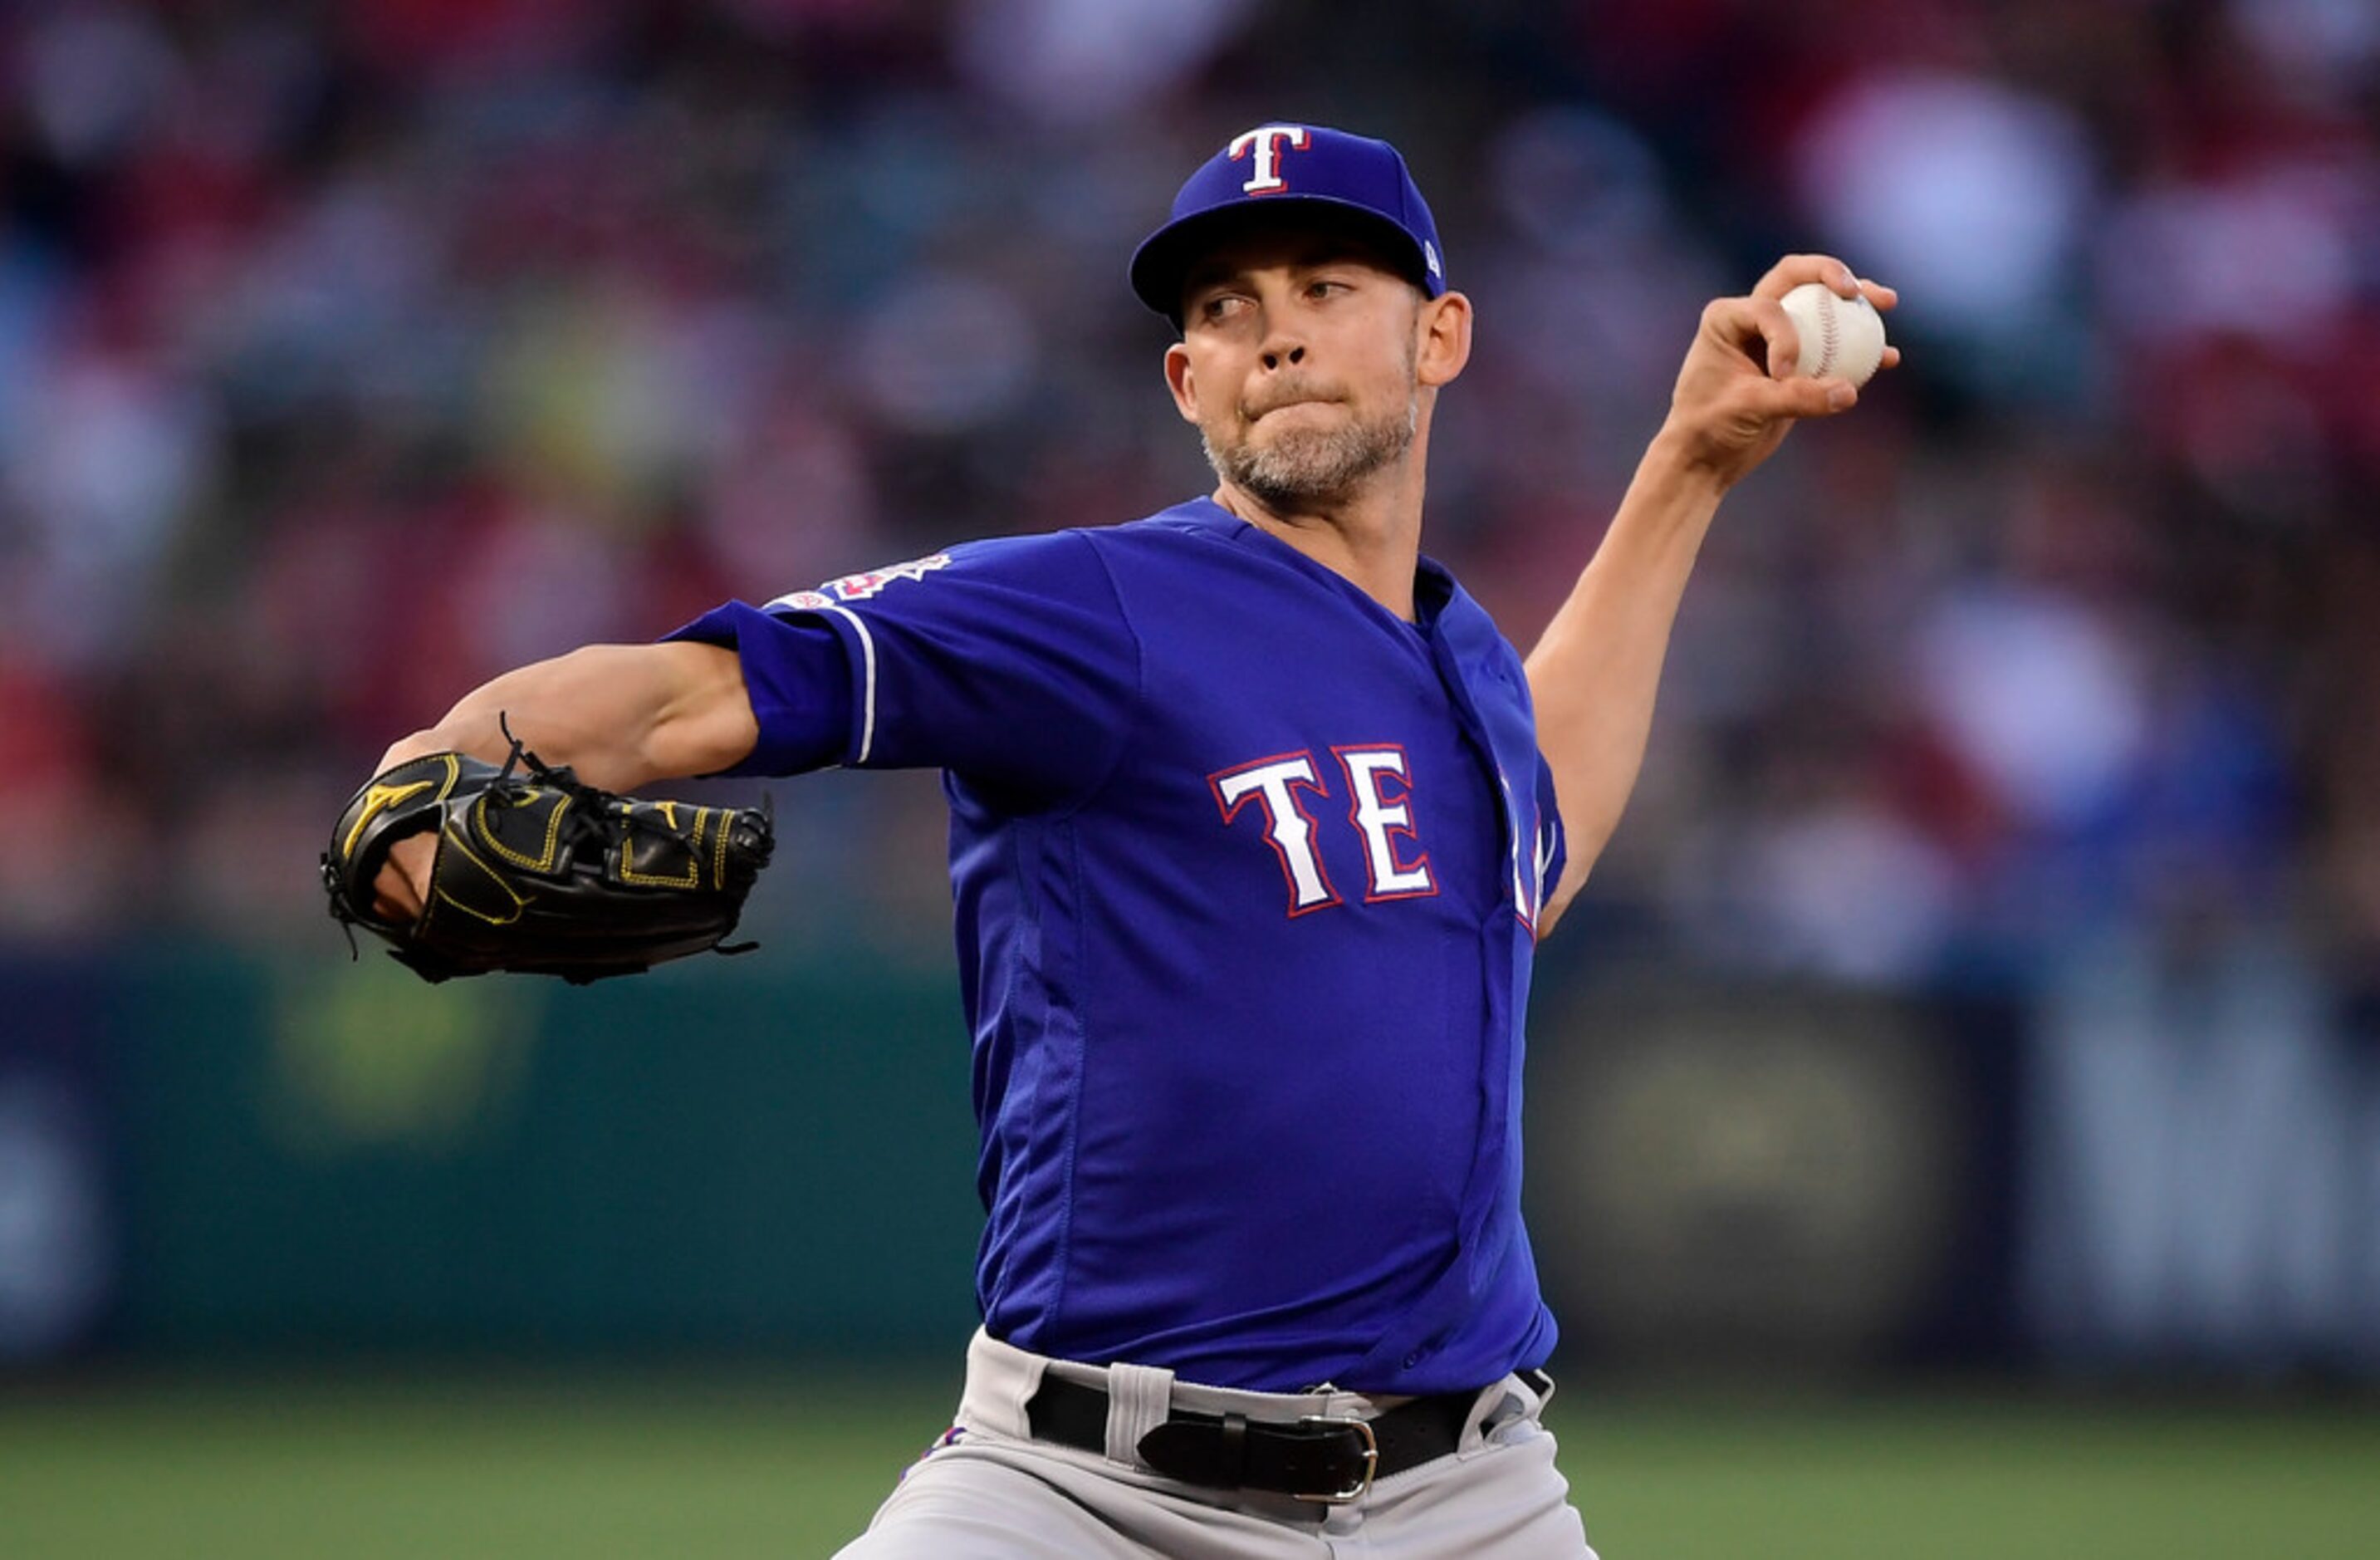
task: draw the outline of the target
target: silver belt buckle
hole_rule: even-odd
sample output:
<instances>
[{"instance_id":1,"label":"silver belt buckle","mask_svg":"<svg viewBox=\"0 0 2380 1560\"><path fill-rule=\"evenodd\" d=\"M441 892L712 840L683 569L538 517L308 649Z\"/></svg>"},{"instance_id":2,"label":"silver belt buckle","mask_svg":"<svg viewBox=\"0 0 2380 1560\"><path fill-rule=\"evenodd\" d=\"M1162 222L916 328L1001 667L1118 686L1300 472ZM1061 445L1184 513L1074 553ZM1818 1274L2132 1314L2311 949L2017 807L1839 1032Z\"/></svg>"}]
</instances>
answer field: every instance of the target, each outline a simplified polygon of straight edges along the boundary
<instances>
[{"instance_id":1,"label":"silver belt buckle","mask_svg":"<svg viewBox=\"0 0 2380 1560\"><path fill-rule=\"evenodd\" d=\"M1358 1433L1363 1445L1363 1466L1361 1475L1351 1486L1334 1492L1316 1493L1294 1493L1293 1499L1332 1505L1347 1504L1360 1499L1370 1492L1377 1472L1378 1455L1377 1437L1372 1426L1367 1420L1347 1417L1321 1415L1302 1416L1297 1421L1300 1426L1312 1425L1352 1428Z\"/></svg>"}]
</instances>

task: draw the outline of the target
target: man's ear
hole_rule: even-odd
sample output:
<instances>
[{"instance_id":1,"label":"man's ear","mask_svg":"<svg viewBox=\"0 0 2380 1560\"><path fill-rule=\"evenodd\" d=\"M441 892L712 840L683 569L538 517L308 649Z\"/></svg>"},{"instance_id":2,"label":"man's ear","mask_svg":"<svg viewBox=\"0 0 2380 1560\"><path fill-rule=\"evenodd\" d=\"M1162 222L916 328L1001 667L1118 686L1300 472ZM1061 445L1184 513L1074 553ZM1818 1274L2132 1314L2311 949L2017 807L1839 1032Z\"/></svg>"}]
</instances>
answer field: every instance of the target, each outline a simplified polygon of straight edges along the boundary
<instances>
[{"instance_id":1,"label":"man's ear","mask_svg":"<svg viewBox=\"0 0 2380 1560\"><path fill-rule=\"evenodd\" d=\"M1186 347L1182 342L1175 342L1167 348L1164 360L1164 374L1179 412L1184 420L1195 424L1197 420L1196 389Z\"/></svg>"},{"instance_id":2,"label":"man's ear","mask_svg":"<svg viewBox=\"0 0 2380 1560\"><path fill-rule=\"evenodd\" d=\"M1423 303L1416 327L1415 374L1420 384L1434 387L1451 382L1464 368L1471 351L1473 324L1472 304L1465 294L1451 291Z\"/></svg>"}]
</instances>

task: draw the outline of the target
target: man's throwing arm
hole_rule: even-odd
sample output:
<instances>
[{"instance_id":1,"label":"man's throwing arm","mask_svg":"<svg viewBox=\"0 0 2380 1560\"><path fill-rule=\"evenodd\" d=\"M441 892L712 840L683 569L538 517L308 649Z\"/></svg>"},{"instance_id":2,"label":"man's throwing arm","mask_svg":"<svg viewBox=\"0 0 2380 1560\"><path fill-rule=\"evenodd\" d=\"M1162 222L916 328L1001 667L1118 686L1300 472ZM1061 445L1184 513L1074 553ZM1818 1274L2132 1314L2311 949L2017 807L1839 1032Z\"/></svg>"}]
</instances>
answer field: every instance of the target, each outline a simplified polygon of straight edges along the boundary
<instances>
[{"instance_id":1,"label":"man's throwing arm","mask_svg":"<svg viewBox=\"0 0 2380 1560\"><path fill-rule=\"evenodd\" d=\"M1568 862L1538 920L1542 937L1574 896L1620 821L1646 749L1658 686L1682 594L1725 492L1766 459L1798 420L1836 415L1857 403L1858 391L1844 379L1795 377L1799 340L1779 300L1795 286L1815 280L1847 297L1861 290L1881 310L1898 301L1892 288L1858 281L1843 262L1827 256L1791 256L1773 267L1748 297L1718 299L1706 308L1676 384L1670 413L1650 445L1593 559L1526 660L1541 748L1552 773L1567 840ZM1898 348L1887 348L1885 366L1898 363Z\"/></svg>"}]
</instances>

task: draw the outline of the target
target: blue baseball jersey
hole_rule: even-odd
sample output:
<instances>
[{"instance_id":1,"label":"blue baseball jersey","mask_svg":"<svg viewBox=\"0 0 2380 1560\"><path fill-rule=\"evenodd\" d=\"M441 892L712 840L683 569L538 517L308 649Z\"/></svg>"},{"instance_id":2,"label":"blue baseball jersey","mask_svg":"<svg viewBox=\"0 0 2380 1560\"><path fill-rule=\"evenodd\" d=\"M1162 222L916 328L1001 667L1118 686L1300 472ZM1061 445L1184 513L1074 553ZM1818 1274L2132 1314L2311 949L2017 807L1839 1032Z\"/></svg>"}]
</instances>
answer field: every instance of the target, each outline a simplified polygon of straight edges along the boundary
<instances>
[{"instance_id":1,"label":"blue baseball jersey","mask_svg":"<svg viewBox=\"0 0 2380 1560\"><path fill-rule=\"evenodd\" d=\"M825 764L941 767L951 809L951 867L986 1211L978 1296L993 1335L1053 1357L1171 1367L1186 1380L1276 1392L1323 1383L1388 1394L1470 1389L1547 1358L1555 1339L1520 1213L1523 1030L1538 907L1562 869L1561 834L1519 658L1485 614L1438 565L1421 565L1416 623L1402 621L1342 577L1204 498L1128 525L980 542L752 607L730 603L678 632L738 650L761 735L743 771L782 773Z\"/></svg>"}]
</instances>

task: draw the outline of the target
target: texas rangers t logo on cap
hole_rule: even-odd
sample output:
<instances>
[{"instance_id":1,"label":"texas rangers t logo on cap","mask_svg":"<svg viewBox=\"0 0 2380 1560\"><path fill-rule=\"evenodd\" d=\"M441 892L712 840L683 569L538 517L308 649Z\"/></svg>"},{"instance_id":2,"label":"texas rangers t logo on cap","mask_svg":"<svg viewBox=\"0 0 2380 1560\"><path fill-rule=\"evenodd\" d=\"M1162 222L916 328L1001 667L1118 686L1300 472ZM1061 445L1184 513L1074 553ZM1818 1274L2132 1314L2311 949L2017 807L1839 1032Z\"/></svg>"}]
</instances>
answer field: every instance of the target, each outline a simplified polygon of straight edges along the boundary
<instances>
[{"instance_id":1,"label":"texas rangers t logo on cap","mask_svg":"<svg viewBox=\"0 0 2380 1560\"><path fill-rule=\"evenodd\" d=\"M1308 146L1308 133L1304 126L1269 124L1240 134L1228 144L1227 154L1234 163L1253 152L1253 173L1241 188L1248 194L1263 194L1287 189L1288 184L1279 176L1280 148L1284 140L1293 149L1304 151Z\"/></svg>"},{"instance_id":2,"label":"texas rangers t logo on cap","mask_svg":"<svg viewBox=\"0 0 2380 1560\"><path fill-rule=\"evenodd\" d=\"M1447 284L1434 221L1400 153L1388 142L1321 126L1283 121L1265 123L1234 136L1190 176L1174 197L1171 218L1135 250L1128 273L1133 289L1151 309L1180 327L1184 279L1193 260L1252 210L1262 212L1261 221L1278 226L1305 222L1343 233L1351 224L1368 232L1384 260L1433 299L1445 293Z\"/></svg>"}]
</instances>

